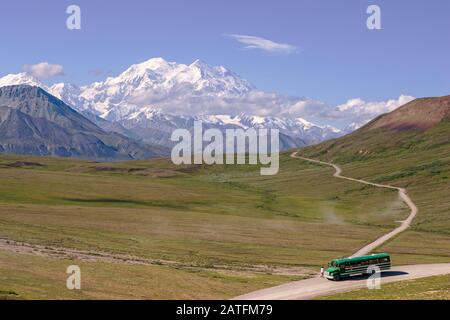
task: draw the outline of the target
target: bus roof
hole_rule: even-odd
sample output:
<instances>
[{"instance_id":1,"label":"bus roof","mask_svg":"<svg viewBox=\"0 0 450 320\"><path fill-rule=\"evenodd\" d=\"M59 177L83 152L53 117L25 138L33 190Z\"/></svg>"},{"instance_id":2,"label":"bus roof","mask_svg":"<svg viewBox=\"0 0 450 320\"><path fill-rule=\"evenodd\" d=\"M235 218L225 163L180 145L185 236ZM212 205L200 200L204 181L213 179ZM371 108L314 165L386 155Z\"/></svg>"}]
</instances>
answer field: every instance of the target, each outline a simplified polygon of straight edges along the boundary
<instances>
[{"instance_id":1,"label":"bus roof","mask_svg":"<svg viewBox=\"0 0 450 320\"><path fill-rule=\"evenodd\" d=\"M337 264L345 263L350 262L356 262L368 260L373 259L385 258L389 258L391 256L387 253L377 253L379 254L375 254L369 255L356 257L350 258L341 258L332 260L332 262L334 262Z\"/></svg>"}]
</instances>

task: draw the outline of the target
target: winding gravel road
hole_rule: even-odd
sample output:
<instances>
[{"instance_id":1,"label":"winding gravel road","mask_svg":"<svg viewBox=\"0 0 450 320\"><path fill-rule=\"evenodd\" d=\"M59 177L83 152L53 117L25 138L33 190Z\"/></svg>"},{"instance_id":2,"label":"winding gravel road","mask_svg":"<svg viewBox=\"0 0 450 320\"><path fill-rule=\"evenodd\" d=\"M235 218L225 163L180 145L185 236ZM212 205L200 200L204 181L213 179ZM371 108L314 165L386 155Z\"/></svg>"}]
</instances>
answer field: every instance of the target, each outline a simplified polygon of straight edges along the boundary
<instances>
[{"instance_id":1,"label":"winding gravel road","mask_svg":"<svg viewBox=\"0 0 450 320\"><path fill-rule=\"evenodd\" d=\"M407 229L417 214L418 208L407 194L407 191L403 188L393 186L374 183L368 181L342 176L342 169L338 166L332 163L325 162L321 161L298 156L298 151L292 154L291 157L314 163L333 167L335 170L334 177L342 179L360 183L377 187L398 190L399 195L402 200L410 209L410 214L406 220L401 221L401 225L390 232L382 236L371 243L368 244L362 248L352 255L352 257L360 256L365 255L369 253L390 239Z\"/></svg>"},{"instance_id":2,"label":"winding gravel road","mask_svg":"<svg viewBox=\"0 0 450 320\"><path fill-rule=\"evenodd\" d=\"M237 300L280 300L309 299L335 293L350 291L367 287L368 276L355 276L343 281L330 281L324 278L318 276L314 278L289 283L275 287L261 290L234 298ZM330 166L335 169L334 177L378 187L398 190L400 197L410 209L410 214L406 220L402 221L400 226L365 246L352 255L352 257L366 255L393 237L406 230L410 225L418 211L417 207L407 194L405 189L392 186L374 183L363 180L342 176L342 169L338 166L332 163L325 162L298 156L298 151L292 154L291 157L317 164ZM423 265L415 265L395 267L392 270L381 273L381 285L391 282L409 280L438 275L450 274L450 264L427 264Z\"/></svg>"}]
</instances>

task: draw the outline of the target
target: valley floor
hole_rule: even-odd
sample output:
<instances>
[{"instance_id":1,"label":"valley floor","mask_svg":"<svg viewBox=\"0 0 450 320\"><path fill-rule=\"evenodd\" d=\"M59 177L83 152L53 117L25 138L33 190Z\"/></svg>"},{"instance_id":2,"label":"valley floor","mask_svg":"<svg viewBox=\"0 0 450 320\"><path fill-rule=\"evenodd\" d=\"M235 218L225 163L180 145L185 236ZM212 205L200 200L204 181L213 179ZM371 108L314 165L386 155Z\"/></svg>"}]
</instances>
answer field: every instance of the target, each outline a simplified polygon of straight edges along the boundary
<instances>
[{"instance_id":1,"label":"valley floor","mask_svg":"<svg viewBox=\"0 0 450 320\"><path fill-rule=\"evenodd\" d=\"M0 250L0 299L167 299L222 299L247 292L301 278L294 276L281 276L262 273L254 273L222 270L188 269L173 267L153 265L145 265L87 261L66 258L66 259L44 257L37 255L21 254ZM66 270L69 265L78 265L81 270L81 290L67 290L66 285L67 276Z\"/></svg>"},{"instance_id":2,"label":"valley floor","mask_svg":"<svg viewBox=\"0 0 450 320\"><path fill-rule=\"evenodd\" d=\"M331 178L333 170L302 162L282 154L279 175L272 177L259 176L259 168L250 166L174 166L166 159L120 163L98 163L67 159L0 156L0 239L16 245L0 251L0 298L84 298L209 299L230 298L244 293L311 276L331 259L348 255L397 226L397 221L406 219L409 212L395 191L384 190ZM450 262L450 236L443 232L431 232L413 229L389 242L383 250L392 247L394 265ZM67 265L80 265L83 274L82 291L76 292L67 290L65 284ZM112 262L102 259L102 253L117 260ZM344 168L346 174L352 175L352 168ZM411 236L421 241L411 242Z\"/></svg>"}]
</instances>

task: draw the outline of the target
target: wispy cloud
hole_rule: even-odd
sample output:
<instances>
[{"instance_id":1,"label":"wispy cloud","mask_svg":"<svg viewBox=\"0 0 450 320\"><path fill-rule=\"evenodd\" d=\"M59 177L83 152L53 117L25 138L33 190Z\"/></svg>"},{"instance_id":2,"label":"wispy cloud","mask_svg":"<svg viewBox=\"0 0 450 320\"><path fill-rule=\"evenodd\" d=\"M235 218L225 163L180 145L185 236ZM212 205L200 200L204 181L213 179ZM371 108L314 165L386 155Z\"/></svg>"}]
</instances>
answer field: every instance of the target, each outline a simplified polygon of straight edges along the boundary
<instances>
[{"instance_id":1,"label":"wispy cloud","mask_svg":"<svg viewBox=\"0 0 450 320\"><path fill-rule=\"evenodd\" d=\"M25 65L23 66L23 70L28 73L39 79L44 80L51 78L55 76L62 75L64 74L64 70L62 65L54 64L50 64L47 62L42 62L37 64L31 65Z\"/></svg>"},{"instance_id":2,"label":"wispy cloud","mask_svg":"<svg viewBox=\"0 0 450 320\"><path fill-rule=\"evenodd\" d=\"M288 44L278 43L271 40L260 37L247 35L233 34L224 34L231 38L244 45L243 49L248 50L261 50L270 53L289 54L294 53L298 51L298 47Z\"/></svg>"}]
</instances>

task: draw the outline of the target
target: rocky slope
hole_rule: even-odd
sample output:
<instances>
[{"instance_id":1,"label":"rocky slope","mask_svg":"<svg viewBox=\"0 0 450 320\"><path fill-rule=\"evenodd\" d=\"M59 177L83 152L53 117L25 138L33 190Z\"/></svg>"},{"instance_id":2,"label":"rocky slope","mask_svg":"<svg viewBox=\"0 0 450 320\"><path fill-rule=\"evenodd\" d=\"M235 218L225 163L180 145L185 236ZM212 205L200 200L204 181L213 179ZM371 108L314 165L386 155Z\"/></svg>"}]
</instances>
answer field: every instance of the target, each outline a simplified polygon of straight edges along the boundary
<instances>
[{"instance_id":1,"label":"rocky slope","mask_svg":"<svg viewBox=\"0 0 450 320\"><path fill-rule=\"evenodd\" d=\"M158 147L153 148L136 142L122 135L115 133L108 133L71 108L60 100L38 87L24 85L0 87L0 152L21 154L40 155L53 155L65 157L76 157L90 159L109 160L142 159L167 154L168 150Z\"/></svg>"}]
</instances>

